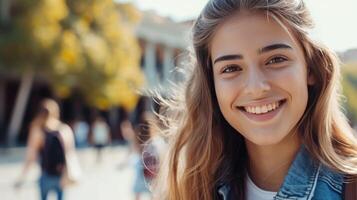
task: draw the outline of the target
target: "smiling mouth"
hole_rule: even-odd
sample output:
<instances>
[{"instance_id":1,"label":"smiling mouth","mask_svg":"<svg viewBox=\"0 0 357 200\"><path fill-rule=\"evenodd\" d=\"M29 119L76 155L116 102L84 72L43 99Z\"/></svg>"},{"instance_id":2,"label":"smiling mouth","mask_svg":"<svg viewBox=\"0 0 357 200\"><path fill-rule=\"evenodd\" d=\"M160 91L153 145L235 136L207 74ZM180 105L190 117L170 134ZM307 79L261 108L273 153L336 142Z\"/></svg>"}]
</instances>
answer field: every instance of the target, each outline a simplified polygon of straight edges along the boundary
<instances>
[{"instance_id":1,"label":"smiling mouth","mask_svg":"<svg viewBox=\"0 0 357 200\"><path fill-rule=\"evenodd\" d=\"M268 113L273 111L277 109L281 106L286 102L286 99L285 99L271 103L257 106L238 106L237 108L242 111L245 112L252 114L260 115Z\"/></svg>"}]
</instances>

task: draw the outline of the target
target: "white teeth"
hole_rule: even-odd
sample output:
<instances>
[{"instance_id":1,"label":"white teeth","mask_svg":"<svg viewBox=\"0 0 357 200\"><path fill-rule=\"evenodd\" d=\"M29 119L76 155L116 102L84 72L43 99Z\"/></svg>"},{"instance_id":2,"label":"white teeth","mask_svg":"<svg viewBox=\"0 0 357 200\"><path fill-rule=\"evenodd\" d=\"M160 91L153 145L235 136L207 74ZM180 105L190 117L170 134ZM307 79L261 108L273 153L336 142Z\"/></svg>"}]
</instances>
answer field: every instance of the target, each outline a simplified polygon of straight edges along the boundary
<instances>
[{"instance_id":1,"label":"white teeth","mask_svg":"<svg viewBox=\"0 0 357 200\"><path fill-rule=\"evenodd\" d=\"M249 113L258 114L266 113L271 111L274 110L280 106L279 103L280 102L273 102L273 103L260 106L248 106L244 107L245 111Z\"/></svg>"},{"instance_id":2,"label":"white teeth","mask_svg":"<svg viewBox=\"0 0 357 200\"><path fill-rule=\"evenodd\" d=\"M256 111L257 114L260 114L262 109L260 108L262 107L256 107L255 111Z\"/></svg>"},{"instance_id":3,"label":"white teeth","mask_svg":"<svg viewBox=\"0 0 357 200\"><path fill-rule=\"evenodd\" d=\"M268 111L268 109L266 105L265 104L262 108L262 113L267 113Z\"/></svg>"}]
</instances>

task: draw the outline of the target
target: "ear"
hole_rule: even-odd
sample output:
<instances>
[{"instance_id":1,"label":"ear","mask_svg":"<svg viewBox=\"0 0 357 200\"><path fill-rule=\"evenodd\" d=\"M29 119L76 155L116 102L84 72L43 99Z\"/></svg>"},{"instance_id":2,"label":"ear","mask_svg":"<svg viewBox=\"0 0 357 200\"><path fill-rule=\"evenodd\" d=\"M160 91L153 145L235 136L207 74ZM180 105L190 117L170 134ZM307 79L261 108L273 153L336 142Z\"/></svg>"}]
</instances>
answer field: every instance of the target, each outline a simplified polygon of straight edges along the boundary
<instances>
[{"instance_id":1,"label":"ear","mask_svg":"<svg viewBox=\"0 0 357 200\"><path fill-rule=\"evenodd\" d=\"M310 86L315 84L316 80L315 75L313 74L310 66L308 66L307 69L307 84Z\"/></svg>"}]
</instances>

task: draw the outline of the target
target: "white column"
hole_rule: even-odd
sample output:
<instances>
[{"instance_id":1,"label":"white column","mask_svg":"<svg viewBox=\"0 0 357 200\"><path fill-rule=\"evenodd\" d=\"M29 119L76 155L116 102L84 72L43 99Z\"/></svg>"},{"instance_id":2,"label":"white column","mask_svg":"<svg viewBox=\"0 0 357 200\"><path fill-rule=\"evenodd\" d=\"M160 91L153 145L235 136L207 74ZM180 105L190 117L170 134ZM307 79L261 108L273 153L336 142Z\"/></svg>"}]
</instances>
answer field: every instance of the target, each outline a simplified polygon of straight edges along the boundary
<instances>
[{"instance_id":1,"label":"white column","mask_svg":"<svg viewBox=\"0 0 357 200\"><path fill-rule=\"evenodd\" d=\"M145 51L144 60L145 64L144 69L148 85L150 88L156 85L157 81L157 73L155 65L156 65L156 51L155 44L154 44L151 42L147 41L145 47Z\"/></svg>"},{"instance_id":2,"label":"white column","mask_svg":"<svg viewBox=\"0 0 357 200\"><path fill-rule=\"evenodd\" d=\"M119 120L119 115L118 108L116 107L112 107L109 111L109 125L111 129L111 135L112 137L116 135L117 131L117 126L118 128L117 124Z\"/></svg>"},{"instance_id":3,"label":"white column","mask_svg":"<svg viewBox=\"0 0 357 200\"><path fill-rule=\"evenodd\" d=\"M170 47L165 47L164 50L163 68L163 78L162 83L164 87L168 86L169 81L173 81L172 76L174 68L174 49Z\"/></svg>"}]
</instances>

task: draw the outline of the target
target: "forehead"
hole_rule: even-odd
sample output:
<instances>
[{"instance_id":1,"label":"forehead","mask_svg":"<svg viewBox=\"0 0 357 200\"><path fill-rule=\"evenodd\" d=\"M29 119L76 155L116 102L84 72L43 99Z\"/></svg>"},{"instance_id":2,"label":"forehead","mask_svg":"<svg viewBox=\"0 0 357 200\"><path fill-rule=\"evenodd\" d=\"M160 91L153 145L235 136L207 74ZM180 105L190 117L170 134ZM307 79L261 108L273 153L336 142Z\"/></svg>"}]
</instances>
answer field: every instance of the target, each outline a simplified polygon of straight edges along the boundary
<instances>
[{"instance_id":1,"label":"forehead","mask_svg":"<svg viewBox=\"0 0 357 200\"><path fill-rule=\"evenodd\" d=\"M279 22L277 19L266 13L256 12L241 12L232 16L223 22L217 29L212 39L210 46L211 54L212 58L229 53L246 53L255 52L261 48L270 45L278 43L284 43L289 45L295 49L299 49L298 43L293 36L292 32L288 30L287 26Z\"/></svg>"}]
</instances>

